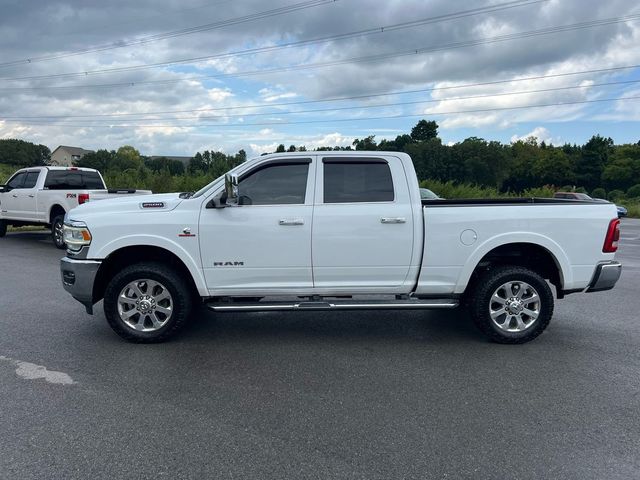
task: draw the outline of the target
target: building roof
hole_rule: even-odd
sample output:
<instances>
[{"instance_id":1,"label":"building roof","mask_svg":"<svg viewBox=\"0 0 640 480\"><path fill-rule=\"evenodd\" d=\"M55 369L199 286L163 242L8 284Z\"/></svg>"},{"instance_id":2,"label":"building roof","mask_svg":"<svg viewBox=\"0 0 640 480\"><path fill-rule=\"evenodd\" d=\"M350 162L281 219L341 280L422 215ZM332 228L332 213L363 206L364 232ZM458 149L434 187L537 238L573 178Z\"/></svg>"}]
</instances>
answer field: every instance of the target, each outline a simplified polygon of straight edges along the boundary
<instances>
[{"instance_id":1,"label":"building roof","mask_svg":"<svg viewBox=\"0 0 640 480\"><path fill-rule=\"evenodd\" d=\"M59 149L63 149L73 156L74 155L83 155L88 153L92 153L95 151L91 150L87 150L80 147L67 146L59 145L52 153L52 154L59 150Z\"/></svg>"}]
</instances>

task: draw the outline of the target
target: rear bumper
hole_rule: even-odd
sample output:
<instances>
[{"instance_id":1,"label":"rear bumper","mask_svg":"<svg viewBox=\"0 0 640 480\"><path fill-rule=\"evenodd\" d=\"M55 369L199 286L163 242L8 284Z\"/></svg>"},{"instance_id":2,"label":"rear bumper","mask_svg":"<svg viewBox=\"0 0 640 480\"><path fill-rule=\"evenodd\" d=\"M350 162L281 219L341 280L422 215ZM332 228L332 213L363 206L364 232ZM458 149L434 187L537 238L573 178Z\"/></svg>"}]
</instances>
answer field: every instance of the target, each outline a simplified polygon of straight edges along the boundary
<instances>
[{"instance_id":1,"label":"rear bumper","mask_svg":"<svg viewBox=\"0 0 640 480\"><path fill-rule=\"evenodd\" d=\"M590 283L586 291L588 292L592 292L608 290L613 288L621 275L622 265L616 261L612 261L608 262L604 262L597 265Z\"/></svg>"},{"instance_id":2,"label":"rear bumper","mask_svg":"<svg viewBox=\"0 0 640 480\"><path fill-rule=\"evenodd\" d=\"M87 310L87 313L92 314L93 302L93 289L94 281L101 263L100 261L90 260L79 260L63 257L60 262L61 277L64 289L74 298L84 305Z\"/></svg>"}]
</instances>

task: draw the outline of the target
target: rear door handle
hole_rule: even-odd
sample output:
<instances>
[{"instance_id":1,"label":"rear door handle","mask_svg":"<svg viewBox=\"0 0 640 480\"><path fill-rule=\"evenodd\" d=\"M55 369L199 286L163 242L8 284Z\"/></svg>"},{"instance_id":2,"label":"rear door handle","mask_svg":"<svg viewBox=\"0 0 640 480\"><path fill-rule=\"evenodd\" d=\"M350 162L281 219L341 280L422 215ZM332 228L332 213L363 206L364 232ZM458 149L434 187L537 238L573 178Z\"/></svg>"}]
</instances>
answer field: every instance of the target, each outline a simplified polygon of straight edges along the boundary
<instances>
[{"instance_id":1,"label":"rear door handle","mask_svg":"<svg viewBox=\"0 0 640 480\"><path fill-rule=\"evenodd\" d=\"M397 224L406 223L406 218L402 217L383 217L379 220L384 224Z\"/></svg>"},{"instance_id":2,"label":"rear door handle","mask_svg":"<svg viewBox=\"0 0 640 480\"><path fill-rule=\"evenodd\" d=\"M287 226L304 225L304 219L300 218L293 218L291 219L280 219L279 221L279 225L282 226Z\"/></svg>"}]
</instances>

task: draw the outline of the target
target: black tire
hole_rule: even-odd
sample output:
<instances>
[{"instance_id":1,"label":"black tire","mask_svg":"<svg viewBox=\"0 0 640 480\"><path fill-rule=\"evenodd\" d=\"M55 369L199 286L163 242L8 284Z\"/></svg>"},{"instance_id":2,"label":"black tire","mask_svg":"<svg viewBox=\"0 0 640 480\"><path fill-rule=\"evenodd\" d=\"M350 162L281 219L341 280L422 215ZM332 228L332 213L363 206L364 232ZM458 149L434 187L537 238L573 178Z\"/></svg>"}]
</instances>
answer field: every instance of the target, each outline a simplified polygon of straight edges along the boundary
<instances>
[{"instance_id":1,"label":"black tire","mask_svg":"<svg viewBox=\"0 0 640 480\"><path fill-rule=\"evenodd\" d=\"M175 270L162 264L154 262L144 262L127 267L113 277L107 286L104 297L104 313L109 324L118 335L128 341L138 343L157 343L165 341L176 335L188 322L193 307L193 295L189 287ZM146 279L157 282L170 293L172 313L164 325L152 331L146 331L136 330L122 319L119 310L119 297L124 288L133 282L140 281ZM142 328L147 324L149 328L155 328L155 325L150 325L152 318L142 320ZM142 317L138 312L131 317L139 323ZM147 293L148 288L143 281L137 285ZM136 307L124 313L138 308Z\"/></svg>"},{"instance_id":2,"label":"black tire","mask_svg":"<svg viewBox=\"0 0 640 480\"><path fill-rule=\"evenodd\" d=\"M5 221L4 220L0 220L0 238L4 237L6 235L7 231L7 225Z\"/></svg>"},{"instance_id":3,"label":"black tire","mask_svg":"<svg viewBox=\"0 0 640 480\"><path fill-rule=\"evenodd\" d=\"M554 306L554 299L552 291L548 283L536 272L527 268L514 266L498 266L487 271L479 277L469 298L469 310L473 320L478 329L494 342L506 344L519 344L529 342L541 334L547 327L553 314ZM523 312L519 319L524 319L523 324L530 321L532 322L520 331L507 331L511 328L516 329L521 325L517 320L516 316L510 316L506 313L495 321L491 318L490 309L497 311L501 309L500 302L495 302L492 298L499 288L510 282L524 282L535 290L539 298L539 303L530 303L525 306L535 305L535 310L539 311L537 318L531 321L532 317L528 316ZM535 298L529 294L525 293L530 298Z\"/></svg>"},{"instance_id":4,"label":"black tire","mask_svg":"<svg viewBox=\"0 0 640 480\"><path fill-rule=\"evenodd\" d=\"M66 244L65 244L62 232L62 228L64 221L64 215L57 215L53 220L51 226L51 235L53 243L58 249L66 249Z\"/></svg>"}]
</instances>

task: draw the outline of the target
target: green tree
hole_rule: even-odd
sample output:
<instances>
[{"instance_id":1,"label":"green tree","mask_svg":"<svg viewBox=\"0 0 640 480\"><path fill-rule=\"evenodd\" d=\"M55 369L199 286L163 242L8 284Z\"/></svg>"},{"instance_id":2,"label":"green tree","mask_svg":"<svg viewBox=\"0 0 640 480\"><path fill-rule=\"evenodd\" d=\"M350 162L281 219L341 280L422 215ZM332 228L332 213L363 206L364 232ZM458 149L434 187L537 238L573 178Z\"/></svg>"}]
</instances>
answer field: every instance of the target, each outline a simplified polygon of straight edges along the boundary
<instances>
[{"instance_id":1,"label":"green tree","mask_svg":"<svg viewBox=\"0 0 640 480\"><path fill-rule=\"evenodd\" d=\"M0 163L12 165L19 167L41 166L49 164L51 152L49 148L43 145L17 139L2 139L0 142Z\"/></svg>"},{"instance_id":2,"label":"green tree","mask_svg":"<svg viewBox=\"0 0 640 480\"><path fill-rule=\"evenodd\" d=\"M119 148L116 152L113 159L113 167L121 171L132 169L136 169L143 164L139 151L130 145L126 145Z\"/></svg>"},{"instance_id":3,"label":"green tree","mask_svg":"<svg viewBox=\"0 0 640 480\"><path fill-rule=\"evenodd\" d=\"M421 142L429 140L437 137L438 133L438 124L434 121L429 121L422 119L412 128L410 137L417 142Z\"/></svg>"},{"instance_id":4,"label":"green tree","mask_svg":"<svg viewBox=\"0 0 640 480\"><path fill-rule=\"evenodd\" d=\"M599 135L594 135L583 147L580 156L576 165L576 179L579 184L590 190L599 186L602 174L613 147L613 140L610 138L606 138Z\"/></svg>"},{"instance_id":5,"label":"green tree","mask_svg":"<svg viewBox=\"0 0 640 480\"><path fill-rule=\"evenodd\" d=\"M79 167L91 168L99 170L101 172L106 173L112 166L115 155L114 151L109 151L105 149L100 149L95 152L89 152L73 164Z\"/></svg>"},{"instance_id":6,"label":"green tree","mask_svg":"<svg viewBox=\"0 0 640 480\"><path fill-rule=\"evenodd\" d=\"M276 150L276 153L281 153L285 152L285 148L284 144L279 144Z\"/></svg>"},{"instance_id":7,"label":"green tree","mask_svg":"<svg viewBox=\"0 0 640 480\"><path fill-rule=\"evenodd\" d=\"M377 150L377 145L375 139L375 135L371 135L361 140L356 138L352 143L356 150Z\"/></svg>"}]
</instances>

